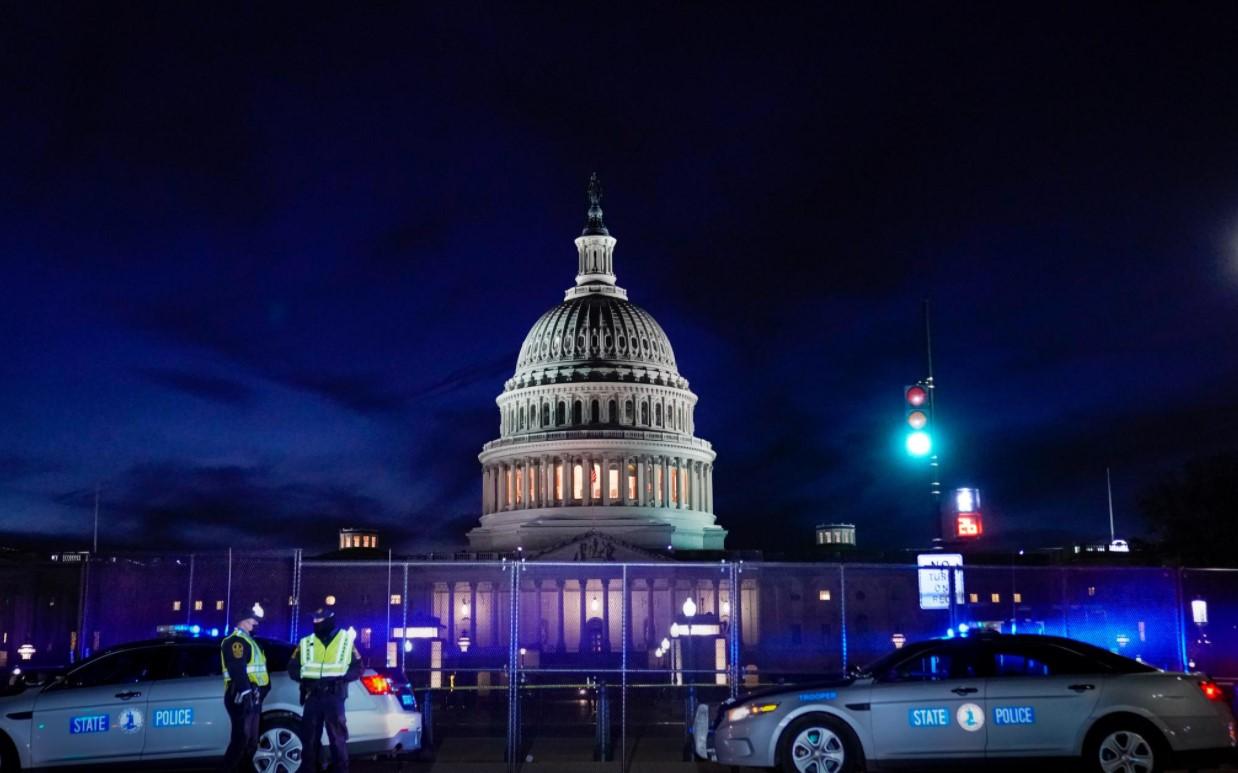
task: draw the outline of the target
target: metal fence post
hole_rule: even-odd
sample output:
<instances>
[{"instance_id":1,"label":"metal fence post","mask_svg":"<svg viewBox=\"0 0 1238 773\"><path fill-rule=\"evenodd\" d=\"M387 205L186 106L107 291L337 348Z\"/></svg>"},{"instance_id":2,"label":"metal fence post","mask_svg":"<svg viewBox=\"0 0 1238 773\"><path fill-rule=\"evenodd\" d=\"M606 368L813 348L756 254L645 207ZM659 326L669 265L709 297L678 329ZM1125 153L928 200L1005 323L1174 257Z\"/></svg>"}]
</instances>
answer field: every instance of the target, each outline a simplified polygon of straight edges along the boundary
<instances>
[{"instance_id":1,"label":"metal fence post","mask_svg":"<svg viewBox=\"0 0 1238 773\"><path fill-rule=\"evenodd\" d=\"M195 554L191 553L189 557L188 589L186 603L186 624L192 624L193 600L194 573L195 567Z\"/></svg>"},{"instance_id":2,"label":"metal fence post","mask_svg":"<svg viewBox=\"0 0 1238 773\"><path fill-rule=\"evenodd\" d=\"M226 593L225 594L225 616L223 630L228 632L232 623L231 613L230 609L231 605L232 579L233 563L233 549L229 547L227 553Z\"/></svg>"},{"instance_id":3,"label":"metal fence post","mask_svg":"<svg viewBox=\"0 0 1238 773\"><path fill-rule=\"evenodd\" d=\"M507 657L508 693L507 759L509 773L515 773L519 770L520 762L519 756L522 744L521 737L521 718L520 705L521 695L519 687L520 674L519 669L519 619L520 563L513 561L511 565L511 590L509 604L509 637Z\"/></svg>"},{"instance_id":4,"label":"metal fence post","mask_svg":"<svg viewBox=\"0 0 1238 773\"><path fill-rule=\"evenodd\" d=\"M742 568L740 562L731 564L730 582L731 588L731 624L728 631L730 654L731 676L729 688L730 697L734 698L738 696L741 674L742 604L742 594L740 589Z\"/></svg>"},{"instance_id":5,"label":"metal fence post","mask_svg":"<svg viewBox=\"0 0 1238 773\"><path fill-rule=\"evenodd\" d=\"M1180 671L1186 671L1189 662L1186 643L1186 630L1185 599L1183 585L1183 569L1180 567L1175 570L1174 579L1176 602L1176 612L1175 616L1177 625L1178 643L1177 649L1179 658Z\"/></svg>"},{"instance_id":6,"label":"metal fence post","mask_svg":"<svg viewBox=\"0 0 1238 773\"><path fill-rule=\"evenodd\" d=\"M849 665L848 660L848 646L846 604L847 597L846 588L845 565L839 563L840 587L840 629L841 657L842 673L846 673Z\"/></svg>"},{"instance_id":7,"label":"metal fence post","mask_svg":"<svg viewBox=\"0 0 1238 773\"><path fill-rule=\"evenodd\" d=\"M293 566L292 587L290 611L290 628L289 641L294 642L298 641L298 623L300 603L301 561L301 548L293 551Z\"/></svg>"},{"instance_id":8,"label":"metal fence post","mask_svg":"<svg viewBox=\"0 0 1238 773\"><path fill-rule=\"evenodd\" d=\"M629 609L631 592L628 579L628 567L624 563L622 570L621 629L621 704L620 769L621 773L627 770L626 750L627 712L627 683L628 663L629 619L628 609Z\"/></svg>"}]
</instances>

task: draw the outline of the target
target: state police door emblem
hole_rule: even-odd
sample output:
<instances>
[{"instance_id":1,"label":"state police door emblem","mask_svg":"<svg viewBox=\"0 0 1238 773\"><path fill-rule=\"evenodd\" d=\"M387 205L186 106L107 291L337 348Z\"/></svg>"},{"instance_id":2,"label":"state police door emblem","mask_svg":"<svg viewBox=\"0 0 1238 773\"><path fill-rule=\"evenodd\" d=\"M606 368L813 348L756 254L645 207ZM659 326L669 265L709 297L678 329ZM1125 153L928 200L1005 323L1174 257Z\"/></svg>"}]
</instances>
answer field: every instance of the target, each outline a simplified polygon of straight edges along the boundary
<instances>
[{"instance_id":1,"label":"state police door emblem","mask_svg":"<svg viewBox=\"0 0 1238 773\"><path fill-rule=\"evenodd\" d=\"M976 732L983 728L985 721L984 711L980 706L974 703L965 703L958 707L956 714L956 719L960 727L966 731L971 732Z\"/></svg>"},{"instance_id":2,"label":"state police door emblem","mask_svg":"<svg viewBox=\"0 0 1238 773\"><path fill-rule=\"evenodd\" d=\"M131 734L140 731L143 725L143 716L140 710L134 709L125 709L118 714L116 726L122 733Z\"/></svg>"}]
</instances>

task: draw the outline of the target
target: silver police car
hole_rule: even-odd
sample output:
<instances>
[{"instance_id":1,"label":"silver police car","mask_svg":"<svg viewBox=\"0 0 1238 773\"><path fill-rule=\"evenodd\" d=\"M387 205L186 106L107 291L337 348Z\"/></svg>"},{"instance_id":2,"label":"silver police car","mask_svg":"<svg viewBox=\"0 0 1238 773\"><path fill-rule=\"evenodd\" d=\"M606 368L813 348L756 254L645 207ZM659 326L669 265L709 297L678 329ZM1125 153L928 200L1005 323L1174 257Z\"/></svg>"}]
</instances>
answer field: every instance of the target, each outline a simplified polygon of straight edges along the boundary
<instances>
[{"instance_id":1,"label":"silver police car","mask_svg":"<svg viewBox=\"0 0 1238 773\"><path fill-rule=\"evenodd\" d=\"M755 692L715 706L700 706L695 717L694 740L699 755L726 765L772 767L795 773L842 773L895 765L939 761L994 763L1036 757L1082 759L1085 769L1110 773L1157 773L1172 763L1192 766L1234 760L1235 720L1220 686L1199 674L1166 672L1081 642L1050 636L982 634L910 644L846 678Z\"/></svg>"},{"instance_id":2,"label":"silver police car","mask_svg":"<svg viewBox=\"0 0 1238 773\"><path fill-rule=\"evenodd\" d=\"M84 765L98 763L156 763L183 759L206 760L222 756L229 742L230 722L224 707L219 639L173 639L139 642L114 647L68 669L49 682L0 697L0 770ZM360 682L352 682L346 705L351 755L374 755L419 749L422 719L407 683L367 669ZM306 739L299 737L299 688L285 673L294 645L259 638L267 656L272 688L264 703L259 748L253 763L258 773L297 773Z\"/></svg>"}]
</instances>

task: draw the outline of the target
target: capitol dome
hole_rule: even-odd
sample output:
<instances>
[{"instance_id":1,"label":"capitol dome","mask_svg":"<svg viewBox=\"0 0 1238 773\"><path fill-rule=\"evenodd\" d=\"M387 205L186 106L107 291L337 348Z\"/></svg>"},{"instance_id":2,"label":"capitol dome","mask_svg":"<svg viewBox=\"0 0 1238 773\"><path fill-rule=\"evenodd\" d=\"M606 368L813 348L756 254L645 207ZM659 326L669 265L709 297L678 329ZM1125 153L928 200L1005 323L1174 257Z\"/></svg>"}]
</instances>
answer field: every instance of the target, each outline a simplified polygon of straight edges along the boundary
<instances>
[{"instance_id":1,"label":"capitol dome","mask_svg":"<svg viewBox=\"0 0 1238 773\"><path fill-rule=\"evenodd\" d=\"M648 312L615 293L599 293L573 296L543 314L527 335L519 353L516 374L505 387L511 389L582 375L592 380L636 380L687 388L687 382L679 375L670 341L661 327Z\"/></svg>"},{"instance_id":2,"label":"capitol dome","mask_svg":"<svg viewBox=\"0 0 1238 773\"><path fill-rule=\"evenodd\" d=\"M614 238L603 223L600 188L594 176L589 187L590 205L586 227L576 241L579 273L563 301L543 314L527 333L518 355L515 373L496 400L500 413L500 437L486 444L479 458L483 467L482 524L467 535L474 549L510 551L548 548L590 531L611 536L647 548L721 549L725 535L712 513L712 475L715 456L710 443L693 435L696 396L679 372L668 335L648 312L628 300L627 292L617 285L613 267Z\"/></svg>"}]
</instances>

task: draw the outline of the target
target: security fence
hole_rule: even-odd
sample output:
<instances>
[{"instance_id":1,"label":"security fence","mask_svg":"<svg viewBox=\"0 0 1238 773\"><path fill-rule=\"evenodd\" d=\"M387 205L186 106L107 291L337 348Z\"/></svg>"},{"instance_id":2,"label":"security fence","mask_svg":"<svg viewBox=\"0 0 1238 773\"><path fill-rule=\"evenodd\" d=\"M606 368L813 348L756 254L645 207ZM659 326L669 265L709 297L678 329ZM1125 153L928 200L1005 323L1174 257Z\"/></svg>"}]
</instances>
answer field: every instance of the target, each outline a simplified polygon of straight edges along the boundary
<instances>
[{"instance_id":1,"label":"security fence","mask_svg":"<svg viewBox=\"0 0 1238 773\"><path fill-rule=\"evenodd\" d=\"M433 749L453 760L518 764L527 759L573 762L681 759L688 752L686 731L695 701L716 701L759 686L841 672L919 638L963 635L978 628L1074 637L1167 669L1201 669L1226 682L1238 679L1238 570L1092 567L924 567L897 565L744 562L556 563L514 561L310 560L297 551L103 556L70 564L55 562L0 565L0 659L6 667L65 663L117 643L165 634L217 635L256 601L267 611L261 634L292 641L308 630L313 609L330 606L343 624L356 629L358 646L370 666L403 669L431 715Z\"/></svg>"}]
</instances>

